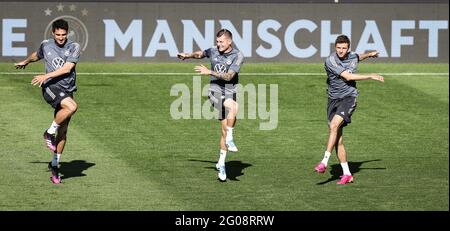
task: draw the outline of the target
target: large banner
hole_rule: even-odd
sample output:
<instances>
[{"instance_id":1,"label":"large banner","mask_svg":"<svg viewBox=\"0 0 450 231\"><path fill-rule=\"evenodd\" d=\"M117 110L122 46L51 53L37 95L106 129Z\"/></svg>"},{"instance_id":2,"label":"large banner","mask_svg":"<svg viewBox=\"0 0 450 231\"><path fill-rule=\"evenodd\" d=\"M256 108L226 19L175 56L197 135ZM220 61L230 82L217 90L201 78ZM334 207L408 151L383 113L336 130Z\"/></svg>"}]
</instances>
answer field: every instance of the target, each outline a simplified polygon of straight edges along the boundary
<instances>
[{"instance_id":1,"label":"large banner","mask_svg":"<svg viewBox=\"0 0 450 231\"><path fill-rule=\"evenodd\" d=\"M63 3L47 2L1 2L0 7L0 61L5 62L21 59L36 50L44 39L51 37L51 22L62 17L69 22L69 38L81 44L83 60L103 62L169 62L176 61L177 52L189 52L206 49L214 45L216 31L224 27L232 31L235 46L243 52L247 62L321 62L332 50L335 37L339 34L348 34L352 39L351 49L357 52L376 50L380 51L381 62L434 62L445 63L449 61L449 37L448 28L449 4L294 4L208 3L130 3L104 2L100 3L70 2Z\"/></svg>"}]
</instances>

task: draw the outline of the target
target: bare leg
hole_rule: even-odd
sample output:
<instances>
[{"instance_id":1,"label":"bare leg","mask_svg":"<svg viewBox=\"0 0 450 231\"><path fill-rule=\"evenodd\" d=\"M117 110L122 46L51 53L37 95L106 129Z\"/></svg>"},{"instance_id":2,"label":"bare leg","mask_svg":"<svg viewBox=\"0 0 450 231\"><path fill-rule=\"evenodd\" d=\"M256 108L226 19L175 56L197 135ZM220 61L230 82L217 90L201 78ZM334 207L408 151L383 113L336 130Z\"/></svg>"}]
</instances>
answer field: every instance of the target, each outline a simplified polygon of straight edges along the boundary
<instances>
[{"instance_id":1,"label":"bare leg","mask_svg":"<svg viewBox=\"0 0 450 231\"><path fill-rule=\"evenodd\" d=\"M230 127L234 128L235 125L237 120L236 118L229 118L225 119L227 120L227 126Z\"/></svg>"},{"instance_id":2,"label":"bare leg","mask_svg":"<svg viewBox=\"0 0 450 231\"><path fill-rule=\"evenodd\" d=\"M343 135L343 128L341 127L338 131L336 146L335 147L338 159L339 159L340 163L344 163L347 162L346 153L345 146L344 148Z\"/></svg>"},{"instance_id":3,"label":"bare leg","mask_svg":"<svg viewBox=\"0 0 450 231\"><path fill-rule=\"evenodd\" d=\"M329 134L327 146L326 150L329 152L331 152L337 142L338 134L340 127L343 123L344 120L343 119L341 116L335 115L330 123L329 128Z\"/></svg>"},{"instance_id":4,"label":"bare leg","mask_svg":"<svg viewBox=\"0 0 450 231\"><path fill-rule=\"evenodd\" d=\"M225 124L229 127L234 127L236 123L236 116L238 112L238 103L231 99L227 99L224 103L224 107L228 110L228 114L226 120L227 120L227 124Z\"/></svg>"},{"instance_id":5,"label":"bare leg","mask_svg":"<svg viewBox=\"0 0 450 231\"><path fill-rule=\"evenodd\" d=\"M73 115L77 110L77 104L72 98L68 97L61 101L61 109L57 112L55 117L54 120L57 124L61 125L64 121Z\"/></svg>"},{"instance_id":6,"label":"bare leg","mask_svg":"<svg viewBox=\"0 0 450 231\"><path fill-rule=\"evenodd\" d=\"M343 171L343 175L352 175L350 171L349 166L347 160L346 151L344 146L343 137L343 129L341 126L338 131L336 146L335 147L337 155L339 161ZM352 178L348 180L344 179L343 178L343 182L338 183L340 184L350 182L353 180Z\"/></svg>"},{"instance_id":7,"label":"bare leg","mask_svg":"<svg viewBox=\"0 0 450 231\"><path fill-rule=\"evenodd\" d=\"M220 148L221 150L220 151L218 163L216 165L216 169L219 171L218 176L219 180L222 181L226 181L225 161L228 149L225 143L225 141L227 133L227 119L223 119L221 122L221 131Z\"/></svg>"},{"instance_id":8,"label":"bare leg","mask_svg":"<svg viewBox=\"0 0 450 231\"><path fill-rule=\"evenodd\" d=\"M233 152L237 152L238 150L235 144L234 143L233 134L233 130L237 120L236 117L238 108L238 104L233 100L232 99L228 99L224 101L224 106L228 112L226 120L227 120L226 126L227 132L225 139L225 142L229 151Z\"/></svg>"},{"instance_id":9,"label":"bare leg","mask_svg":"<svg viewBox=\"0 0 450 231\"><path fill-rule=\"evenodd\" d=\"M228 123L227 119L223 119L221 122L221 131L220 148L221 150L225 150L226 152L227 148L225 144L225 141L227 133L227 123Z\"/></svg>"},{"instance_id":10,"label":"bare leg","mask_svg":"<svg viewBox=\"0 0 450 231\"><path fill-rule=\"evenodd\" d=\"M72 115L76 112L77 108L77 104L76 103L72 98L69 97L64 99L61 102L61 109L56 113L55 120L56 123L60 124L57 135L56 140L57 145L56 145L58 154L62 154L62 153L64 149L67 138L66 136L68 128L69 123Z\"/></svg>"},{"instance_id":11,"label":"bare leg","mask_svg":"<svg viewBox=\"0 0 450 231\"><path fill-rule=\"evenodd\" d=\"M67 133L68 127L71 117L70 117L64 121L59 127L56 139L57 145L57 153L61 155L64 149L67 138Z\"/></svg>"},{"instance_id":12,"label":"bare leg","mask_svg":"<svg viewBox=\"0 0 450 231\"><path fill-rule=\"evenodd\" d=\"M59 171L57 166L60 159L60 155L61 155L64 149L67 138L66 137L68 126L71 116L75 113L77 109L77 105L75 101L71 98L66 98L61 101L61 108L57 111L55 115L54 122L60 125L58 129L56 140L56 152L53 156L52 160L49 164L49 168L52 173L51 181L55 184L59 184L61 181L59 174Z\"/></svg>"}]
</instances>

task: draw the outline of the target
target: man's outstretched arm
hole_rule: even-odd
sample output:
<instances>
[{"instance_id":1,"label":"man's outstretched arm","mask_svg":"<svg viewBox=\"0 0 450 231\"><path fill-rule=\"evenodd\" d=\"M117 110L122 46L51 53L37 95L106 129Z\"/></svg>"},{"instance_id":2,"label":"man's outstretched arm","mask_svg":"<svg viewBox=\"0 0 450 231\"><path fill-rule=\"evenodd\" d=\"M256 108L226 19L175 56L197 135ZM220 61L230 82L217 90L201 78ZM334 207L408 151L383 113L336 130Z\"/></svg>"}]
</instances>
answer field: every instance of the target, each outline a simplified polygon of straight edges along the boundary
<instances>
[{"instance_id":1,"label":"man's outstretched arm","mask_svg":"<svg viewBox=\"0 0 450 231\"><path fill-rule=\"evenodd\" d=\"M345 71L340 74L345 80L349 81L354 80L356 81L361 80L366 80L370 79L375 80L382 82L384 82L384 77L380 75L374 73L361 75L362 74L354 74L347 71Z\"/></svg>"},{"instance_id":2,"label":"man's outstretched arm","mask_svg":"<svg viewBox=\"0 0 450 231\"><path fill-rule=\"evenodd\" d=\"M189 53L181 53L177 54L177 57L182 60L188 59L191 58L197 59L201 59L205 57L203 51L195 51L197 52Z\"/></svg>"},{"instance_id":3,"label":"man's outstretched arm","mask_svg":"<svg viewBox=\"0 0 450 231\"><path fill-rule=\"evenodd\" d=\"M25 69L25 68L29 63L38 61L39 60L41 59L38 57L37 52L33 52L31 55L24 60L20 62L14 64L14 65L16 68L17 69Z\"/></svg>"},{"instance_id":4,"label":"man's outstretched arm","mask_svg":"<svg viewBox=\"0 0 450 231\"><path fill-rule=\"evenodd\" d=\"M374 51L365 53L361 54L358 54L359 58L359 61L362 61L368 58L377 58L379 54L379 52L377 51Z\"/></svg>"}]
</instances>

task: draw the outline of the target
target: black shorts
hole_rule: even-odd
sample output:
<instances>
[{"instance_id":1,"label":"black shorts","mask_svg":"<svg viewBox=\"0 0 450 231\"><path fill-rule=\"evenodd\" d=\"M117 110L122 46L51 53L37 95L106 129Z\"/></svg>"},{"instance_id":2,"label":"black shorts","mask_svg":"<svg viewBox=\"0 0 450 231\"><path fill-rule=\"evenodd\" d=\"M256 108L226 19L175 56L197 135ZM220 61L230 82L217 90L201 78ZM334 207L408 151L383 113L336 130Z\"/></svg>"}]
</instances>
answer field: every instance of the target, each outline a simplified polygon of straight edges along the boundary
<instances>
[{"instance_id":1,"label":"black shorts","mask_svg":"<svg viewBox=\"0 0 450 231\"><path fill-rule=\"evenodd\" d=\"M66 98L69 97L73 98L73 94L72 92L68 92L63 88L57 84L51 84L53 85L49 85L42 88L43 99L55 109L59 109L61 101Z\"/></svg>"},{"instance_id":2,"label":"black shorts","mask_svg":"<svg viewBox=\"0 0 450 231\"><path fill-rule=\"evenodd\" d=\"M221 93L212 91L209 91L208 94L208 98L213 107L217 109L219 112L219 120L222 120L226 118L228 114L228 111L225 109L224 104L225 100L228 99L234 99L232 100L236 101L236 93L228 94Z\"/></svg>"},{"instance_id":3,"label":"black shorts","mask_svg":"<svg viewBox=\"0 0 450 231\"><path fill-rule=\"evenodd\" d=\"M342 126L345 126L350 123L351 123L351 117L357 106L356 97L349 96L341 99L328 99L327 116L328 114L328 122L329 124L334 116L334 115L338 115L344 118L344 122Z\"/></svg>"}]
</instances>

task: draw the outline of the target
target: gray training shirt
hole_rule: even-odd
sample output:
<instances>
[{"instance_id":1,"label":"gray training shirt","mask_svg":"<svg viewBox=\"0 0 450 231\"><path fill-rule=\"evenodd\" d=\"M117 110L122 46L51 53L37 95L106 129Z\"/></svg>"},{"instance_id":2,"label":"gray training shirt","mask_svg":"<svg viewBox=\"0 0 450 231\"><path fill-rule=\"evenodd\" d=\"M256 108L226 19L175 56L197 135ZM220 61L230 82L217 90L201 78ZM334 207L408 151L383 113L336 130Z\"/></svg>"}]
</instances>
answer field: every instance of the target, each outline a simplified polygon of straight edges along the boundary
<instances>
[{"instance_id":1,"label":"gray training shirt","mask_svg":"<svg viewBox=\"0 0 450 231\"><path fill-rule=\"evenodd\" d=\"M204 56L210 58L211 66L211 70L220 73L226 73L230 70L233 70L236 74L230 81L226 81L215 77L211 75L210 78L210 90L216 92L220 92L223 94L231 94L236 93L236 84L238 84L238 75L239 71L244 59L243 53L234 48L228 53L220 53L217 47L213 47L203 51Z\"/></svg>"},{"instance_id":2,"label":"gray training shirt","mask_svg":"<svg viewBox=\"0 0 450 231\"><path fill-rule=\"evenodd\" d=\"M61 47L57 45L54 39L43 40L37 52L38 59L44 58L45 62L46 73L52 72L60 68L67 62L77 63L79 59L80 53L80 44L67 40L65 44ZM58 84L68 92L72 92L76 91L76 72L74 67L68 74L54 78L46 80L42 86L43 87L54 84Z\"/></svg>"},{"instance_id":3,"label":"gray training shirt","mask_svg":"<svg viewBox=\"0 0 450 231\"><path fill-rule=\"evenodd\" d=\"M335 52L326 59L325 64L325 68L328 78L327 80L328 88L327 90L329 99L340 99L349 96L358 97L358 91L356 87L356 81L347 81L339 75L346 70L350 73L355 73L357 70L357 66L359 62L359 56L354 52L350 52L344 60L340 60L336 52Z\"/></svg>"}]
</instances>

